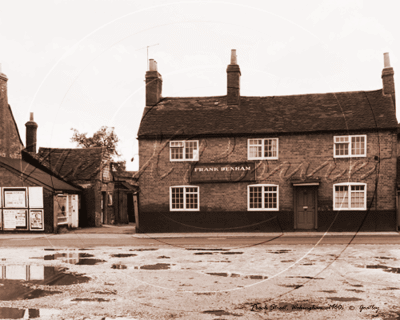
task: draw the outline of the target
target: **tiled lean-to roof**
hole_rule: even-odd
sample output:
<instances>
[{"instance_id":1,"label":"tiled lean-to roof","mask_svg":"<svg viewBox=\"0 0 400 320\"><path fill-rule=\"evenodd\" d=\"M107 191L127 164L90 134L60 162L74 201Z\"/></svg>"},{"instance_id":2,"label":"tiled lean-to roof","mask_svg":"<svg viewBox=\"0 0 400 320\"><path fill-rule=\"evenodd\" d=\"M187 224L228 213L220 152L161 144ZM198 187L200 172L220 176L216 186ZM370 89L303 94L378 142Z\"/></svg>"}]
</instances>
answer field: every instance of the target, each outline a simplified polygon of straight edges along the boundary
<instances>
[{"instance_id":1,"label":"tiled lean-to roof","mask_svg":"<svg viewBox=\"0 0 400 320\"><path fill-rule=\"evenodd\" d=\"M96 178L104 165L103 161L104 159L105 148L100 147L84 148L43 148L41 147L36 157L42 164L64 179L71 181L76 180L89 180Z\"/></svg>"},{"instance_id":2,"label":"tiled lean-to roof","mask_svg":"<svg viewBox=\"0 0 400 320\"><path fill-rule=\"evenodd\" d=\"M388 96L383 96L381 89L373 91L364 91L278 96L259 97L241 96L239 106L228 106L226 102L226 96L200 97L163 98L157 105L145 108L138 133L138 138L155 138L176 136L210 135L240 135L278 133L304 133L308 132L377 129L392 129L397 127L397 123L392 98Z\"/></svg>"}]
</instances>

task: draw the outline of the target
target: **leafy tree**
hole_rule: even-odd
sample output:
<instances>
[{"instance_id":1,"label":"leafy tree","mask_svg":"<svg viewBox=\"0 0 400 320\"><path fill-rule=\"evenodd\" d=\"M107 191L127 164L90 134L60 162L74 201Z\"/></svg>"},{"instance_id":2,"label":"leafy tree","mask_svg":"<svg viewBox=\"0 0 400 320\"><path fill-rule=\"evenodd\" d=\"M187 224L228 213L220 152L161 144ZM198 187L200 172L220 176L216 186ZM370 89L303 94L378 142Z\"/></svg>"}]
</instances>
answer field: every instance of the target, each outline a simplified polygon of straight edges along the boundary
<instances>
[{"instance_id":1,"label":"leafy tree","mask_svg":"<svg viewBox=\"0 0 400 320\"><path fill-rule=\"evenodd\" d=\"M73 135L70 141L76 143L78 147L86 148L95 147L106 147L106 152L105 157L116 164L113 166L119 171L124 171L126 168L126 161L120 161L116 160L122 155L117 151L117 146L119 141L118 137L114 131L114 127L109 128L106 126L102 126L99 130L94 133L92 137L88 137L86 133L80 133L77 129L71 128Z\"/></svg>"}]
</instances>

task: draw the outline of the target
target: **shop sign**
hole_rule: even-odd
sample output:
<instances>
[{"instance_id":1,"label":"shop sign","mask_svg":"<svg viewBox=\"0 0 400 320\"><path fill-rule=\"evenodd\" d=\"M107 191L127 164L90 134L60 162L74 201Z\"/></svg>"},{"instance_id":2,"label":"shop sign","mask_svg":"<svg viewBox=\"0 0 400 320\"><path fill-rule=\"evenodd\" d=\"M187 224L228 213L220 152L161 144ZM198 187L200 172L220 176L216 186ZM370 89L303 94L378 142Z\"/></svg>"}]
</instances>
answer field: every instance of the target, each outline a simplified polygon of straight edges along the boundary
<instances>
[{"instance_id":1,"label":"shop sign","mask_svg":"<svg viewBox=\"0 0 400 320\"><path fill-rule=\"evenodd\" d=\"M191 172L191 183L195 183L232 182L250 182L255 181L255 164L243 162L244 163L210 163L204 164L198 163L193 166Z\"/></svg>"},{"instance_id":2,"label":"shop sign","mask_svg":"<svg viewBox=\"0 0 400 320\"><path fill-rule=\"evenodd\" d=\"M26 190L5 190L4 193L4 207L11 208L25 208L26 206Z\"/></svg>"}]
</instances>

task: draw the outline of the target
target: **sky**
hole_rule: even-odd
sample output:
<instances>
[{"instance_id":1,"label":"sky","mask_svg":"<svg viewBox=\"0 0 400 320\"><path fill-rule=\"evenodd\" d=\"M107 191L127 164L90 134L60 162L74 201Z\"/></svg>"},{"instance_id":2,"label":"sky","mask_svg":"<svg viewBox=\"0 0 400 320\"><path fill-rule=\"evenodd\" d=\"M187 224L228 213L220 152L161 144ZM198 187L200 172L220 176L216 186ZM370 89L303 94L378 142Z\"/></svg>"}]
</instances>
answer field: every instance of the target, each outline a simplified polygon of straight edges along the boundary
<instances>
[{"instance_id":1,"label":"sky","mask_svg":"<svg viewBox=\"0 0 400 320\"><path fill-rule=\"evenodd\" d=\"M0 0L0 57L1 71L8 76L8 98L22 139L25 144L25 125L32 111L38 126L38 147L69 148L77 146L70 141L73 128L90 136L102 126L114 127L120 140L118 149L129 170L138 170L138 153L137 132L145 105L145 74L148 64L146 58L155 59L163 79L162 97L215 96L226 95L226 68L230 61L230 49L236 49L238 63L241 70L241 96L266 96L382 89L383 53L389 52L391 64L395 72L396 91L400 92L397 76L400 54L398 2L349 0L287 1L230 0L225 1L115 0Z\"/></svg>"}]
</instances>

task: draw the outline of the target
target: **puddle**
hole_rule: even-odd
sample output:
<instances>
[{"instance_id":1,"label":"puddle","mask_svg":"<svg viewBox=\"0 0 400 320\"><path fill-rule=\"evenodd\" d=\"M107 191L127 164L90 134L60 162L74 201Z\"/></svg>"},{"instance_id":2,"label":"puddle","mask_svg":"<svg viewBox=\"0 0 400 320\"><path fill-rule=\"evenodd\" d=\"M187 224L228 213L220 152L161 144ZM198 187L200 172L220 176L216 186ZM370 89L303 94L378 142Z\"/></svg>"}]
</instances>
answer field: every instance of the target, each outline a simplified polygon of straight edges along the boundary
<instances>
[{"instance_id":1,"label":"puddle","mask_svg":"<svg viewBox=\"0 0 400 320\"><path fill-rule=\"evenodd\" d=\"M359 301L363 300L358 298L352 297L328 297L328 299L335 301L347 302L354 301Z\"/></svg>"},{"instance_id":2,"label":"puddle","mask_svg":"<svg viewBox=\"0 0 400 320\"><path fill-rule=\"evenodd\" d=\"M145 248L141 249L131 249L128 251L155 251L159 249L156 248Z\"/></svg>"},{"instance_id":3,"label":"puddle","mask_svg":"<svg viewBox=\"0 0 400 320\"><path fill-rule=\"evenodd\" d=\"M65 272L68 269L48 266L22 265L9 265L7 266L2 266L2 272L0 280L0 286L3 288L0 291L0 300L7 301L25 299L32 299L54 294L63 293L59 291L55 291L38 289L32 289L31 286L42 285L52 286L59 285L68 285L88 282L92 278L79 274Z\"/></svg>"},{"instance_id":4,"label":"puddle","mask_svg":"<svg viewBox=\"0 0 400 320\"><path fill-rule=\"evenodd\" d=\"M357 266L361 268L374 269L381 269L385 272L400 274L400 268L394 268L386 266L380 265L368 265L364 266Z\"/></svg>"},{"instance_id":5,"label":"puddle","mask_svg":"<svg viewBox=\"0 0 400 320\"><path fill-rule=\"evenodd\" d=\"M217 316L230 315L237 316L237 317L241 316L240 314L230 313L224 310L206 310L208 311L203 311L203 314L211 314Z\"/></svg>"},{"instance_id":6,"label":"puddle","mask_svg":"<svg viewBox=\"0 0 400 320\"><path fill-rule=\"evenodd\" d=\"M76 298L70 301L86 302L90 301L91 302L106 302L110 301L109 299L97 298Z\"/></svg>"},{"instance_id":7,"label":"puddle","mask_svg":"<svg viewBox=\"0 0 400 320\"><path fill-rule=\"evenodd\" d=\"M53 309L29 309L31 308L22 309L18 308L0 307L0 319L29 319L40 318L40 316L49 316L62 313L61 312L61 310Z\"/></svg>"},{"instance_id":8,"label":"puddle","mask_svg":"<svg viewBox=\"0 0 400 320\"><path fill-rule=\"evenodd\" d=\"M234 254L243 254L243 252L221 252L221 254L227 254L225 255Z\"/></svg>"},{"instance_id":9,"label":"puddle","mask_svg":"<svg viewBox=\"0 0 400 320\"><path fill-rule=\"evenodd\" d=\"M72 264L81 265L94 265L99 263L104 262L104 260L96 259L91 259L91 257L95 257L93 255L86 253L69 252L67 253L57 253L50 255L46 255L42 258L45 260L54 260L61 259L63 262Z\"/></svg>"},{"instance_id":10,"label":"puddle","mask_svg":"<svg viewBox=\"0 0 400 320\"><path fill-rule=\"evenodd\" d=\"M323 290L320 292L331 293L337 293L337 291L335 290Z\"/></svg>"},{"instance_id":11,"label":"puddle","mask_svg":"<svg viewBox=\"0 0 400 320\"><path fill-rule=\"evenodd\" d=\"M303 287L303 285L296 285L292 284L294 285L280 285L280 286L292 288L297 289Z\"/></svg>"},{"instance_id":12,"label":"puddle","mask_svg":"<svg viewBox=\"0 0 400 320\"><path fill-rule=\"evenodd\" d=\"M115 295L118 293L114 290L110 291L95 291L91 293L98 294L105 294L109 295L111 294Z\"/></svg>"},{"instance_id":13,"label":"puddle","mask_svg":"<svg viewBox=\"0 0 400 320\"><path fill-rule=\"evenodd\" d=\"M350 285L353 287L363 287L363 285L357 284L355 285Z\"/></svg>"},{"instance_id":14,"label":"puddle","mask_svg":"<svg viewBox=\"0 0 400 320\"><path fill-rule=\"evenodd\" d=\"M232 272L231 277L240 277L240 274L233 273Z\"/></svg>"},{"instance_id":15,"label":"puddle","mask_svg":"<svg viewBox=\"0 0 400 320\"><path fill-rule=\"evenodd\" d=\"M112 254L111 257L120 258L133 257L138 255L136 254L131 254L122 253L118 254Z\"/></svg>"},{"instance_id":16,"label":"puddle","mask_svg":"<svg viewBox=\"0 0 400 320\"><path fill-rule=\"evenodd\" d=\"M356 292L357 293L361 293L365 292L365 291L357 289L345 289L348 291Z\"/></svg>"},{"instance_id":17,"label":"puddle","mask_svg":"<svg viewBox=\"0 0 400 320\"><path fill-rule=\"evenodd\" d=\"M287 253L291 251L292 250L286 249L280 249L282 250L270 251L269 251L270 253L277 254Z\"/></svg>"},{"instance_id":18,"label":"puddle","mask_svg":"<svg viewBox=\"0 0 400 320\"><path fill-rule=\"evenodd\" d=\"M197 255L211 255L215 253L212 252L197 252L193 254Z\"/></svg>"},{"instance_id":19,"label":"puddle","mask_svg":"<svg viewBox=\"0 0 400 320\"><path fill-rule=\"evenodd\" d=\"M113 269L127 269L127 266L122 264L114 264L110 267Z\"/></svg>"},{"instance_id":20,"label":"puddle","mask_svg":"<svg viewBox=\"0 0 400 320\"><path fill-rule=\"evenodd\" d=\"M226 277L229 275L226 273L206 273L209 275L220 276Z\"/></svg>"},{"instance_id":21,"label":"puddle","mask_svg":"<svg viewBox=\"0 0 400 320\"><path fill-rule=\"evenodd\" d=\"M163 270L170 269L170 264L160 263L158 263L154 265L145 265L140 267L140 269L149 270Z\"/></svg>"},{"instance_id":22,"label":"puddle","mask_svg":"<svg viewBox=\"0 0 400 320\"><path fill-rule=\"evenodd\" d=\"M252 279L265 279L269 278L267 276L255 275L252 275L244 277L247 279L247 278Z\"/></svg>"},{"instance_id":23,"label":"puddle","mask_svg":"<svg viewBox=\"0 0 400 320\"><path fill-rule=\"evenodd\" d=\"M385 257L381 256L383 257L374 257L377 259L392 260L396 260L396 258L390 257Z\"/></svg>"},{"instance_id":24,"label":"puddle","mask_svg":"<svg viewBox=\"0 0 400 320\"><path fill-rule=\"evenodd\" d=\"M229 251L229 249L213 249L197 248L186 248L186 250L199 251Z\"/></svg>"},{"instance_id":25,"label":"puddle","mask_svg":"<svg viewBox=\"0 0 400 320\"><path fill-rule=\"evenodd\" d=\"M400 288L394 287L386 287L388 288L379 289L382 290L400 290Z\"/></svg>"},{"instance_id":26,"label":"puddle","mask_svg":"<svg viewBox=\"0 0 400 320\"><path fill-rule=\"evenodd\" d=\"M325 278L316 277L308 276L289 276L286 278L300 278L307 279L320 280L324 280Z\"/></svg>"},{"instance_id":27,"label":"puddle","mask_svg":"<svg viewBox=\"0 0 400 320\"><path fill-rule=\"evenodd\" d=\"M170 257L166 256L161 256L157 257L157 259L170 259Z\"/></svg>"},{"instance_id":28,"label":"puddle","mask_svg":"<svg viewBox=\"0 0 400 320\"><path fill-rule=\"evenodd\" d=\"M281 260L281 263L294 262L294 260Z\"/></svg>"}]
</instances>

